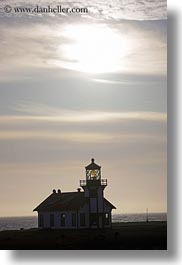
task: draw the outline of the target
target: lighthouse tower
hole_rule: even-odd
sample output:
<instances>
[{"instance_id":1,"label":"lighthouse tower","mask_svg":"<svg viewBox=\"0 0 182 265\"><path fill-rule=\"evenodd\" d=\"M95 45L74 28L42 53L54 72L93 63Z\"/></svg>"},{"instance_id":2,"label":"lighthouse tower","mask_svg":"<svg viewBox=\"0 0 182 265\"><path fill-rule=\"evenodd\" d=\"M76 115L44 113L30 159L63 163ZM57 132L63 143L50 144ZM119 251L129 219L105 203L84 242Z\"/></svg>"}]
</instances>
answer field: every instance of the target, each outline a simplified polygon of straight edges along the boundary
<instances>
[{"instance_id":1,"label":"lighthouse tower","mask_svg":"<svg viewBox=\"0 0 182 265\"><path fill-rule=\"evenodd\" d=\"M107 179L101 179L101 166L97 165L92 157L90 165L89 163L89 165L85 167L86 171L86 180L80 180L80 185L83 189L84 191L85 197L88 203L89 221L89 226L92 228L103 228L106 223L107 218L109 223L111 220L110 221L111 216L106 216L104 206L105 208L104 197L104 190L107 185Z\"/></svg>"}]
</instances>

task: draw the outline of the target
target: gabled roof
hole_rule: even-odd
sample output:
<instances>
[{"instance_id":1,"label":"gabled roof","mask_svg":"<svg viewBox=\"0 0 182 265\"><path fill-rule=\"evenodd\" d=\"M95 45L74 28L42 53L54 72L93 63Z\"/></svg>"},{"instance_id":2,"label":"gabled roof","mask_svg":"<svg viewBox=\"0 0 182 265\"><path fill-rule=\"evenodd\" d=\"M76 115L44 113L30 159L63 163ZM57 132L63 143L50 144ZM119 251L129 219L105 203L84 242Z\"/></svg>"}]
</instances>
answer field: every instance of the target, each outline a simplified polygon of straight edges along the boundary
<instances>
[{"instance_id":1,"label":"gabled roof","mask_svg":"<svg viewBox=\"0 0 182 265\"><path fill-rule=\"evenodd\" d=\"M106 199L104 197L104 202L108 204L109 204L112 209L116 209L117 208Z\"/></svg>"},{"instance_id":2,"label":"gabled roof","mask_svg":"<svg viewBox=\"0 0 182 265\"><path fill-rule=\"evenodd\" d=\"M69 192L61 193L63 192L58 193L54 193L54 191L49 197L44 200L41 204L36 207L33 211L39 211L43 212L50 211L61 211L78 210L82 207L83 207L86 202L87 202L83 192ZM116 209L109 201L104 198L105 203L108 203L112 209Z\"/></svg>"},{"instance_id":3,"label":"gabled roof","mask_svg":"<svg viewBox=\"0 0 182 265\"><path fill-rule=\"evenodd\" d=\"M60 192L61 193L53 193L39 205L32 211L57 211L55 210L62 211L73 210L77 210L81 207L82 207L85 201L84 192L68 192L64 193Z\"/></svg>"},{"instance_id":4,"label":"gabled roof","mask_svg":"<svg viewBox=\"0 0 182 265\"><path fill-rule=\"evenodd\" d=\"M98 169L98 170L102 167L100 166L95 163L93 158L92 157L91 162L88 166L84 167L87 169L85 170L91 170Z\"/></svg>"}]
</instances>

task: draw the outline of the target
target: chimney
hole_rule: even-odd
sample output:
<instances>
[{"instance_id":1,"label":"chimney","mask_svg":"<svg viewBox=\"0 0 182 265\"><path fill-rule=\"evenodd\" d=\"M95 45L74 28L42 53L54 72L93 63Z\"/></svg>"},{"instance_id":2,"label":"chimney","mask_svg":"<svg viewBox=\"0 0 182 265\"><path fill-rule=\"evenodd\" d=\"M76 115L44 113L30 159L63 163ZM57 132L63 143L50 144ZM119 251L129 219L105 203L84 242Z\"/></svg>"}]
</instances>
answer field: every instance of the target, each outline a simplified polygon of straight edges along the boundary
<instances>
[{"instance_id":1,"label":"chimney","mask_svg":"<svg viewBox=\"0 0 182 265\"><path fill-rule=\"evenodd\" d=\"M57 190L53 189L53 193L56 193L56 191Z\"/></svg>"},{"instance_id":2,"label":"chimney","mask_svg":"<svg viewBox=\"0 0 182 265\"><path fill-rule=\"evenodd\" d=\"M60 193L61 193L61 190L59 188L57 192Z\"/></svg>"},{"instance_id":3,"label":"chimney","mask_svg":"<svg viewBox=\"0 0 182 265\"><path fill-rule=\"evenodd\" d=\"M77 191L80 192L81 190L81 188L78 188Z\"/></svg>"}]
</instances>

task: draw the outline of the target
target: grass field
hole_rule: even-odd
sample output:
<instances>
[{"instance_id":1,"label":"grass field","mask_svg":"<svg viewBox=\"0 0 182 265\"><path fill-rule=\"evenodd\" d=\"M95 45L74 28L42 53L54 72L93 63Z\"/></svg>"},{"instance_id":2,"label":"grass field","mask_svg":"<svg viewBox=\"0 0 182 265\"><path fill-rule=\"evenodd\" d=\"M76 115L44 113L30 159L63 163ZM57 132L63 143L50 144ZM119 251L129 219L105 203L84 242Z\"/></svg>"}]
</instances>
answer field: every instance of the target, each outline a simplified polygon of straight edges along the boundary
<instances>
[{"instance_id":1,"label":"grass field","mask_svg":"<svg viewBox=\"0 0 182 265\"><path fill-rule=\"evenodd\" d=\"M129 250L167 250L167 222L155 222L141 223L114 223L112 229L104 230L91 230L87 229L81 230L45 230L31 229L27 230L5 231L0 232L0 249L20 250L27 249L25 250L56 249L60 249L90 250L88 249L99 250L109 249L114 250L114 249Z\"/></svg>"}]
</instances>

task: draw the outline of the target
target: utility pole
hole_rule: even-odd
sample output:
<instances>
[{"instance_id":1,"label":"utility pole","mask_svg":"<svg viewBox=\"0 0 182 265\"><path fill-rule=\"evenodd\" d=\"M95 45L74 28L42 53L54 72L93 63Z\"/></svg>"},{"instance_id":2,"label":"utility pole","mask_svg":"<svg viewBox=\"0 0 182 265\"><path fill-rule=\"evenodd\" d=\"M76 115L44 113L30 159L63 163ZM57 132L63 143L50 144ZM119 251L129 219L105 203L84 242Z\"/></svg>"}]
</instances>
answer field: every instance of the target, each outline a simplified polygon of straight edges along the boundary
<instances>
[{"instance_id":1,"label":"utility pole","mask_svg":"<svg viewBox=\"0 0 182 265\"><path fill-rule=\"evenodd\" d=\"M147 207L146 212L147 215L146 222L149 222L148 215L148 209Z\"/></svg>"}]
</instances>

